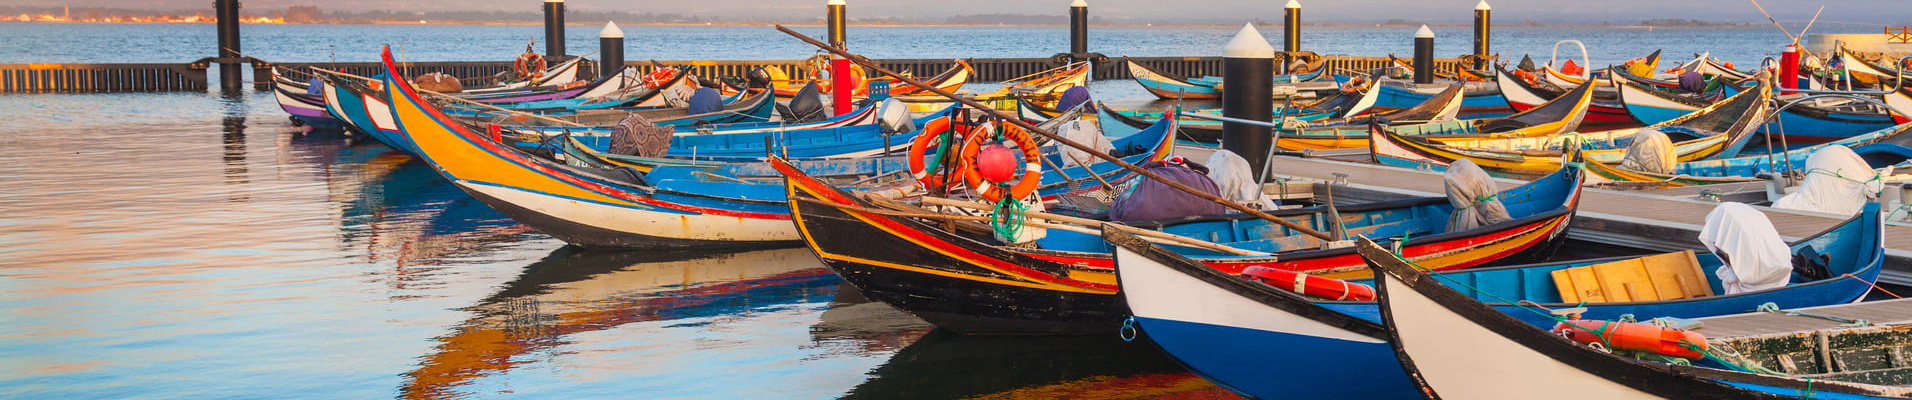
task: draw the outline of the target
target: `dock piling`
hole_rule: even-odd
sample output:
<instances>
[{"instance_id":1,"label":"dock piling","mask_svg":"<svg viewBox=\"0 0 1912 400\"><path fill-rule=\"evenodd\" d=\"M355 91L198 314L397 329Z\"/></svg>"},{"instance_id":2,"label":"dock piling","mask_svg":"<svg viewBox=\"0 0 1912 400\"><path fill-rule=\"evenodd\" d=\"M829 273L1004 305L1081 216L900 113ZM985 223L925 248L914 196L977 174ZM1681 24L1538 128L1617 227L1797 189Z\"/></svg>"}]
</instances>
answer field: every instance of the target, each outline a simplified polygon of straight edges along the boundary
<instances>
[{"instance_id":1,"label":"dock piling","mask_svg":"<svg viewBox=\"0 0 1912 400\"><path fill-rule=\"evenodd\" d=\"M545 0L543 7L544 16L545 36L547 47L545 57L553 62L559 62L561 57L565 55L564 6L564 0Z\"/></svg>"},{"instance_id":2,"label":"dock piling","mask_svg":"<svg viewBox=\"0 0 1912 400\"><path fill-rule=\"evenodd\" d=\"M625 66L624 49L624 32L612 22L608 22L600 32L600 77L606 77L620 73Z\"/></svg>"},{"instance_id":3,"label":"dock piling","mask_svg":"<svg viewBox=\"0 0 1912 400\"><path fill-rule=\"evenodd\" d=\"M850 72L851 64L849 60L832 55L831 60L831 89L833 115L843 115L851 110L851 97L857 83L852 81ZM828 41L833 46L840 48L846 48L847 32L847 24L846 3L842 0L828 0L827 8Z\"/></svg>"},{"instance_id":4,"label":"dock piling","mask_svg":"<svg viewBox=\"0 0 1912 400\"><path fill-rule=\"evenodd\" d=\"M1271 122L1273 102L1271 94L1273 90L1274 48L1251 24L1246 24L1224 48L1222 96L1223 116L1250 121ZM1273 133L1268 126L1224 121L1222 144L1224 149L1234 152L1248 161L1252 171L1263 171L1273 139Z\"/></svg>"},{"instance_id":5,"label":"dock piling","mask_svg":"<svg viewBox=\"0 0 1912 400\"><path fill-rule=\"evenodd\" d=\"M215 12L221 81L222 91L233 92L243 89L243 79L240 71L241 45L239 26L240 22L239 11L240 5L238 0L215 0Z\"/></svg>"},{"instance_id":6,"label":"dock piling","mask_svg":"<svg viewBox=\"0 0 1912 400\"><path fill-rule=\"evenodd\" d=\"M1292 57L1300 51L1300 21L1301 5L1295 0L1291 0L1284 6L1284 46L1283 51L1286 57ZM1293 60L1284 59L1283 65L1279 66L1281 73L1290 73L1288 64Z\"/></svg>"},{"instance_id":7,"label":"dock piling","mask_svg":"<svg viewBox=\"0 0 1912 400\"><path fill-rule=\"evenodd\" d=\"M1432 84L1433 72L1436 67L1433 61L1434 34L1428 26L1422 25L1414 36L1414 82L1418 84Z\"/></svg>"},{"instance_id":8,"label":"dock piling","mask_svg":"<svg viewBox=\"0 0 1912 400\"><path fill-rule=\"evenodd\" d=\"M1482 0L1477 5L1474 12L1474 48L1475 62L1472 68L1479 70L1487 70L1489 63L1492 9L1488 3Z\"/></svg>"}]
</instances>

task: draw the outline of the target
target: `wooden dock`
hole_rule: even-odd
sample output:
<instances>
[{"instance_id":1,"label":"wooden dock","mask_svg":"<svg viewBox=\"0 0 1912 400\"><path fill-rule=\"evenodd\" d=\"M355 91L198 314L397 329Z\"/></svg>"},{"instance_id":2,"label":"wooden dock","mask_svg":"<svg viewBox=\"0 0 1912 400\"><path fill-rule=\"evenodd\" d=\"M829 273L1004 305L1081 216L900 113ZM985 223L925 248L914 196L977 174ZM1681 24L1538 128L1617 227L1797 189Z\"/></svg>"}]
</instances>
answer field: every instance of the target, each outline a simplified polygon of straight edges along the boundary
<instances>
[{"instance_id":1,"label":"wooden dock","mask_svg":"<svg viewBox=\"0 0 1912 400\"><path fill-rule=\"evenodd\" d=\"M1615 244L1657 251L1673 251L1703 247L1696 239L1706 216L1719 203L1706 201L1629 192L1588 188L1583 192L1577 215L1572 221L1568 236L1574 239ZM1336 174L1344 174L1348 186L1337 186L1335 193L1339 201L1360 201L1415 196L1444 196L1444 185L1439 172L1420 171L1361 163L1280 156L1271 159L1276 178L1306 181L1331 181L1339 179ZM1879 280L1898 285L1912 285L1912 227L1887 224L1883 231L1886 250L1885 268ZM1790 240L1811 236L1844 221L1846 217L1827 214L1757 207L1765 212L1780 234ZM1495 179L1504 189L1525 183L1517 180Z\"/></svg>"},{"instance_id":2,"label":"wooden dock","mask_svg":"<svg viewBox=\"0 0 1912 400\"><path fill-rule=\"evenodd\" d=\"M209 58L189 63L167 64L0 64L0 93L44 93L202 91L207 89L207 68L222 59ZM755 67L781 68L789 76L802 76L809 63L805 60L659 60L656 64L690 68L695 75L707 77L740 76ZM973 82L1000 82L1039 73L1064 65L1053 58L964 58L974 69ZM271 80L270 69L275 66L296 69L313 66L366 76L382 74L382 66L373 62L297 62L275 63L254 59L241 59L252 68L251 82L262 90ZM484 78L512 69L509 61L454 61L450 62L405 62L413 75L440 71L461 78ZM1221 57L1135 57L1137 61L1166 72L1191 77L1223 75ZM885 68L900 71L912 71L918 76L931 76L955 66L956 59L885 59L876 61ZM1389 66L1387 57L1326 56L1328 68L1335 71L1367 70ZM1094 65L1093 80L1131 79L1127 63L1112 60ZM592 79L598 69L595 63L587 60L580 79ZM1458 59L1436 59L1437 68L1451 70ZM648 68L655 64L651 60L626 61L629 66Z\"/></svg>"},{"instance_id":3,"label":"wooden dock","mask_svg":"<svg viewBox=\"0 0 1912 400\"><path fill-rule=\"evenodd\" d=\"M1710 339L1787 334L1853 327L1848 322L1803 315L1787 315L1786 311L1802 312L1822 316L1836 317L1870 322L1870 326L1892 326L1912 324L1912 299L1887 300L1794 309L1777 312L1757 312L1696 319L1702 322L1701 327L1692 330L1703 334Z\"/></svg>"}]
</instances>

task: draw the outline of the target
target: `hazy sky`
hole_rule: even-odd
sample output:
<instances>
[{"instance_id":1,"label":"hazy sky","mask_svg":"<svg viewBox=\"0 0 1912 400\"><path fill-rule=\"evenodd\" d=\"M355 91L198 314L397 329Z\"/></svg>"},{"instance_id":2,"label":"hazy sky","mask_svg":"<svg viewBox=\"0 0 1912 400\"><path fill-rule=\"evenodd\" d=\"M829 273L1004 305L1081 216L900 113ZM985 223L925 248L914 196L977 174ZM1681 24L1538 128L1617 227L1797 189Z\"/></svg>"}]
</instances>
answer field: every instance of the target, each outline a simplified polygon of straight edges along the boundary
<instances>
[{"instance_id":1,"label":"hazy sky","mask_svg":"<svg viewBox=\"0 0 1912 400\"><path fill-rule=\"evenodd\" d=\"M1633 23L1643 19L1675 18L1722 22L1761 22L1765 20L1748 0L1502 0L1492 3L1497 21L1509 25L1527 18L1552 21ZM1160 19L1210 19L1227 18L1279 20L1285 0L1089 0L1092 15L1115 22ZM757 17L814 14L820 17L825 0L708 0L686 1L644 0L568 0L572 9ZM1393 19L1460 22L1468 20L1477 0L1302 0L1303 16L1336 21ZM897 0L848 0L852 18L863 16L930 17L957 14L1008 13L1065 15L1070 0L973 0L947 1ZM1767 0L1761 3L1777 20L1805 22L1821 4L1828 6L1821 20L1878 23L1900 25L1912 21L1912 0L1847 0L1826 3L1794 0ZM319 5L327 10L476 10L537 11L543 0L327 1L297 0L244 0L247 10L274 10L290 5ZM210 9L210 0L11 0L16 5L44 5L99 6L144 9Z\"/></svg>"}]
</instances>

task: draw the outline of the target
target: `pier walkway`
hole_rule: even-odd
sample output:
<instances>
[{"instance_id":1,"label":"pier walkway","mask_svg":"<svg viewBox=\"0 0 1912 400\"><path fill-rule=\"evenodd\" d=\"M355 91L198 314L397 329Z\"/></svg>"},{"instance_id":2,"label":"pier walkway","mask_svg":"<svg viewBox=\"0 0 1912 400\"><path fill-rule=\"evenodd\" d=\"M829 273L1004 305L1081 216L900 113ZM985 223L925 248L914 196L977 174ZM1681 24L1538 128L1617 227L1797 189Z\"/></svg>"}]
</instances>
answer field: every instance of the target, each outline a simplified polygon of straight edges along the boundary
<instances>
[{"instance_id":1,"label":"pier walkway","mask_svg":"<svg viewBox=\"0 0 1912 400\"><path fill-rule=\"evenodd\" d=\"M1583 194L1569 233L1570 238L1659 251L1673 251L1703 247L1696 239L1707 215L1719 203L1631 192L1588 188ZM1361 201L1403 197L1445 196L1444 185L1439 172L1421 171L1351 162L1279 156L1271 159L1275 178L1302 181L1336 181L1339 173L1345 175L1346 186L1337 185L1334 193L1339 201ZM1899 285L1912 285L1912 227L1888 224L1884 228L1886 259L1881 281ZM1757 207L1765 212L1780 234L1790 240L1810 236L1844 221L1845 217L1828 214ZM1508 188L1525 183L1517 180L1496 179L1502 188Z\"/></svg>"}]
</instances>

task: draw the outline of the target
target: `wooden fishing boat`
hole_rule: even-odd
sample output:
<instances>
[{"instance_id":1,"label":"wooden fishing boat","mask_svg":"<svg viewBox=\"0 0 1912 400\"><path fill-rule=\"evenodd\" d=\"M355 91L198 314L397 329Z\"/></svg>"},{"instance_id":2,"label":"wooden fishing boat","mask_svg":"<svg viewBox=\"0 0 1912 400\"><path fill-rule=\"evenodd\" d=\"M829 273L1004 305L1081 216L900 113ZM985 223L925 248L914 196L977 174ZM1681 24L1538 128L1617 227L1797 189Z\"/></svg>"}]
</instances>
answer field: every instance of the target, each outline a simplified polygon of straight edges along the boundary
<instances>
[{"instance_id":1,"label":"wooden fishing boat","mask_svg":"<svg viewBox=\"0 0 1912 400\"><path fill-rule=\"evenodd\" d=\"M1569 93L1549 101L1541 106L1504 117L1461 121L1451 120L1459 108L1457 96L1461 85L1455 84L1441 97L1430 100L1451 99L1438 114L1407 114L1387 113L1377 114L1372 117L1358 117L1347 121L1370 121L1371 123L1288 130L1282 131L1276 145L1282 148L1301 151L1346 148L1373 147L1373 130L1386 130L1397 134L1441 140L1542 137L1571 132L1578 127L1591 104L1592 87L1580 87ZM1413 110L1430 111L1433 104L1424 104ZM1381 126L1379 121L1392 121L1393 125Z\"/></svg>"},{"instance_id":2,"label":"wooden fishing boat","mask_svg":"<svg viewBox=\"0 0 1912 400\"><path fill-rule=\"evenodd\" d=\"M320 74L323 95L328 112L337 117L353 130L362 133L387 146L408 154L417 154L416 147L398 128L393 120L391 111L383 99L385 95L382 90L375 90L365 83L350 78Z\"/></svg>"},{"instance_id":3,"label":"wooden fishing boat","mask_svg":"<svg viewBox=\"0 0 1912 400\"><path fill-rule=\"evenodd\" d=\"M1467 159L1493 174L1508 177L1532 177L1557 169L1562 165L1560 148L1569 137L1554 139L1535 139L1529 143L1504 143L1486 144L1461 140L1444 143L1426 140L1427 136L1409 136L1377 129L1376 139L1371 142L1370 152L1378 164L1429 170L1442 170L1456 160ZM1644 128L1612 134L1630 140L1631 134L1647 128L1694 138L1674 143L1673 151L1678 161L1691 161L1712 158L1724 154L1737 156L1769 114L1771 90L1751 90L1683 117ZM1606 148L1580 151L1582 157L1589 163L1620 163L1626 154L1621 140L1608 140Z\"/></svg>"},{"instance_id":4,"label":"wooden fishing boat","mask_svg":"<svg viewBox=\"0 0 1912 400\"><path fill-rule=\"evenodd\" d=\"M1378 97L1378 91L1370 80L1363 84L1349 86L1310 102L1289 107L1278 107L1270 114L1277 120L1307 121L1310 126L1320 126L1364 124ZM1408 121L1433 119L1441 115L1451 115L1458 112L1458 99L1446 96L1436 96L1423 105L1407 109L1397 109L1372 118ZM1179 141L1207 146L1217 146L1221 139L1222 122L1189 117L1181 117ZM1099 118L1105 121L1112 120L1138 129L1153 124L1155 120L1161 118L1161 113L1148 113L1137 111L1112 111ZM1195 111L1220 115L1220 109Z\"/></svg>"},{"instance_id":5,"label":"wooden fishing boat","mask_svg":"<svg viewBox=\"0 0 1912 400\"><path fill-rule=\"evenodd\" d=\"M1465 293L1449 285L1447 277L1427 274L1370 242L1359 248L1376 272L1380 319L1394 355L1425 398L1688 399L1708 398L1733 399L1836 398L1845 399L1912 398L1911 388L1730 371L1716 356L1688 364L1652 362L1614 354L1612 350L1596 350L1536 325L1527 315L1539 315L1550 326L1556 317L1539 309L1510 310L1485 304L1480 295ZM1582 315L1582 321L1615 319L1619 316ZM1607 330L1606 325L1586 329Z\"/></svg>"},{"instance_id":6,"label":"wooden fishing boat","mask_svg":"<svg viewBox=\"0 0 1912 400\"><path fill-rule=\"evenodd\" d=\"M1111 248L1094 234L1052 229L1032 246L1007 246L993 239L987 227L972 227L882 212L884 205L825 184L797 171L779 167L786 177L791 215L809 248L866 296L890 304L945 329L968 334L1106 334L1128 315L1116 291ZM1562 169L1558 174L1499 193L1514 219L1472 229L1441 233L1453 208L1444 196L1338 207L1341 227L1348 235L1402 238L1402 251L1434 269L1456 269L1547 250L1561 240L1578 199L1582 175L1575 169ZM1242 213L1128 224L1237 248L1237 253L1197 247L1178 247L1175 251L1197 257L1216 270L1233 274L1254 266L1331 275L1360 274L1359 259L1349 248L1327 246L1326 242ZM1331 230L1331 209L1316 207L1273 211L1273 215L1316 230Z\"/></svg>"},{"instance_id":7,"label":"wooden fishing boat","mask_svg":"<svg viewBox=\"0 0 1912 400\"><path fill-rule=\"evenodd\" d=\"M1291 399L1342 398L1404 398L1419 392L1408 374L1400 372L1375 301L1341 301L1311 298L1219 270L1157 245L1145 243L1119 228L1106 227L1103 237L1118 247L1115 261L1122 293L1134 315L1135 326L1170 355L1217 384L1251 397ZM1875 206L1855 218L1792 245L1797 253L1811 247L1816 254L1832 254L1828 267L1842 276L1766 290L1675 300L1578 303L1563 302L1550 278L1551 271L1629 259L1625 257L1441 272L1443 283L1480 289L1469 296L1484 299L1491 295L1534 302L1552 308L1585 307L1586 318L1617 319L1623 314L1688 318L1742 312L1771 301L1787 308L1843 303L1863 298L1882 268L1884 252L1879 209ZM1501 302L1487 307L1517 323L1529 326L1552 326L1552 316L1532 313L1518 305ZM1389 244L1360 246L1363 257L1394 257ZM1702 267L1720 265L1717 258L1705 252L1694 255ZM1711 274L1701 274L1716 292L1721 292L1719 279ZM1455 366L1453 372L1470 373L1479 369ZM1419 267L1432 268L1423 261L1412 260ZM1387 300L1392 293L1382 290L1379 297ZM1347 282L1371 284L1372 280Z\"/></svg>"},{"instance_id":8,"label":"wooden fishing boat","mask_svg":"<svg viewBox=\"0 0 1912 400\"><path fill-rule=\"evenodd\" d=\"M724 105L719 111L690 115L687 108L670 108L635 110L585 110L564 114L551 114L544 117L565 121L578 125L608 127L614 125L632 114L640 115L653 124L659 126L693 126L703 124L721 124L767 122L775 111L774 97L768 92L760 92ZM548 120L531 118L522 114L503 114L499 112L481 108L472 110L469 114L461 113L448 114L465 121L476 123L494 123L511 126L547 126L551 124Z\"/></svg>"},{"instance_id":9,"label":"wooden fishing boat","mask_svg":"<svg viewBox=\"0 0 1912 400\"><path fill-rule=\"evenodd\" d=\"M1380 96L1375 105L1377 111L1411 107L1423 103L1445 89L1450 84L1438 83L1430 85L1422 85L1409 82L1383 78L1377 85L1381 88ZM1498 89L1491 83L1473 82L1466 83L1460 113L1464 115L1479 115L1490 116L1503 115L1515 111Z\"/></svg>"},{"instance_id":10,"label":"wooden fishing boat","mask_svg":"<svg viewBox=\"0 0 1912 400\"><path fill-rule=\"evenodd\" d=\"M388 49L382 54L388 72L384 83L396 124L416 145L421 156L449 180L475 198L523 224L572 244L588 247L663 248L751 247L794 243L796 235L783 208L778 185L700 178L688 170L673 174L570 166L564 163L537 157L451 119L426 101L403 78L394 78L397 72Z\"/></svg>"},{"instance_id":11,"label":"wooden fishing boat","mask_svg":"<svg viewBox=\"0 0 1912 400\"><path fill-rule=\"evenodd\" d=\"M1627 169L1619 166L1599 163L1588 163L1584 166L1591 173L1616 182L1664 182L1664 186L1670 187L1756 181L1761 174L1806 171L1805 161L1811 154L1827 146L1840 145L1851 148L1874 168L1893 166L1912 158L1912 136L1906 133L1912 130L1912 123L1896 126L1827 143L1785 151L1778 154L1745 154L1738 157L1688 161L1676 163L1671 173L1654 173Z\"/></svg>"},{"instance_id":12,"label":"wooden fishing boat","mask_svg":"<svg viewBox=\"0 0 1912 400\"><path fill-rule=\"evenodd\" d=\"M276 102L296 122L307 125L319 130L340 130L345 128L345 122L327 112L322 96L310 90L308 84L293 81L286 79L275 71L273 89Z\"/></svg>"},{"instance_id":13,"label":"wooden fishing boat","mask_svg":"<svg viewBox=\"0 0 1912 400\"><path fill-rule=\"evenodd\" d=\"M879 81L890 82L889 97L926 95L932 93L926 89L904 84L894 78L884 77L865 77L869 75L862 67L852 65L855 88L851 95L853 99L869 98L869 83ZM827 75L795 78L782 76L780 69L770 69L772 76L771 85L779 99L793 99L808 83L817 82L820 93L825 94L833 93ZM923 80L934 87L949 92L960 90L974 74L974 69L965 60L957 59L950 69ZM726 86L722 88L725 94L733 95L740 92L740 88ZM827 66L811 66L810 69L827 68Z\"/></svg>"},{"instance_id":14,"label":"wooden fishing boat","mask_svg":"<svg viewBox=\"0 0 1912 400\"><path fill-rule=\"evenodd\" d=\"M1820 144L1892 126L1904 117L1871 103L1839 99L1822 99L1796 104L1781 111L1777 120L1762 127L1763 132L1776 134L1775 138L1791 146ZM1656 124L1671 116L1684 114L1705 106L1707 102L1663 91L1650 89L1643 85L1621 83L1621 100L1631 114L1643 123ZM1781 96L1776 101L1787 103L1799 98ZM1627 78L1617 76L1616 80Z\"/></svg>"},{"instance_id":15,"label":"wooden fishing boat","mask_svg":"<svg viewBox=\"0 0 1912 400\"><path fill-rule=\"evenodd\" d=\"M1543 90L1501 67L1495 77L1497 86L1510 105L1516 110L1525 111L1536 107L1569 91L1567 90ZM1601 124L1638 123L1627 111L1615 90L1608 90L1604 87L1596 87L1593 98L1583 122Z\"/></svg>"},{"instance_id":16,"label":"wooden fishing boat","mask_svg":"<svg viewBox=\"0 0 1912 400\"><path fill-rule=\"evenodd\" d=\"M1125 56L1124 60L1133 79L1151 94L1163 99L1218 99L1221 92L1211 84L1204 84L1191 83L1189 78L1178 75L1157 70Z\"/></svg>"}]
</instances>

